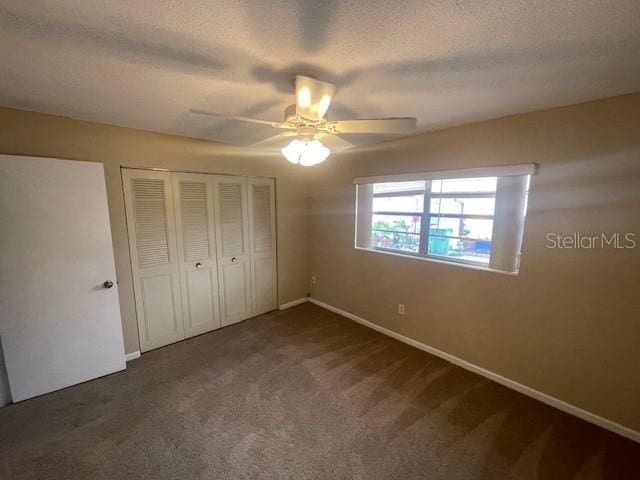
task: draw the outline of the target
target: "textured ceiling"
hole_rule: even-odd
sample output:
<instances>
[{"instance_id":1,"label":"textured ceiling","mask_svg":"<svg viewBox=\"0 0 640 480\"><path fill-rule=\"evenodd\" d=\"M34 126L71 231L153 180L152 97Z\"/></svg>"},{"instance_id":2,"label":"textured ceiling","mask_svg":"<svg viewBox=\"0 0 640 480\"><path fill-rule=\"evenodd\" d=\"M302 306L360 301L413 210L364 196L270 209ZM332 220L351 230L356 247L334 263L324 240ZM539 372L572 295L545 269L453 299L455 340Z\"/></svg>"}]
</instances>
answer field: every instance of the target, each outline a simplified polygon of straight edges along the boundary
<instances>
[{"instance_id":1,"label":"textured ceiling","mask_svg":"<svg viewBox=\"0 0 640 480\"><path fill-rule=\"evenodd\" d=\"M571 0L401 1L326 1L100 0L1 0L0 5L0 105L107 123L245 145L278 133L267 127L190 114L190 108L279 120L286 105L293 103L292 80L297 72L335 83L338 89L328 115L332 119L389 116L416 116L420 131L628 93L640 90L640 0L579 1ZM360 145L386 139L368 135L357 140Z\"/></svg>"}]
</instances>

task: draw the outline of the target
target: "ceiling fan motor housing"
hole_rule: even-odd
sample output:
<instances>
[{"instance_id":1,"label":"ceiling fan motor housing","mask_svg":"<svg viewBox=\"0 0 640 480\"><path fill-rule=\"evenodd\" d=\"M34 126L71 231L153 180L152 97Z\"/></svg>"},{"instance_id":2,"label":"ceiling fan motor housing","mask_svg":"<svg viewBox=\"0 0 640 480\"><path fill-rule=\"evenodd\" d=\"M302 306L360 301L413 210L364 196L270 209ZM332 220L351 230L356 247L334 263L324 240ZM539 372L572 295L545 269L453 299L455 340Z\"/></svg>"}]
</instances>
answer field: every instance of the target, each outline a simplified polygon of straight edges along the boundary
<instances>
[{"instance_id":1,"label":"ceiling fan motor housing","mask_svg":"<svg viewBox=\"0 0 640 480\"><path fill-rule=\"evenodd\" d=\"M297 138L304 142L308 142L314 139L317 132L315 128L311 126L299 126L297 129Z\"/></svg>"},{"instance_id":2,"label":"ceiling fan motor housing","mask_svg":"<svg viewBox=\"0 0 640 480\"><path fill-rule=\"evenodd\" d=\"M284 115L285 122L293 123L297 123L296 105L294 104L293 104L286 107Z\"/></svg>"}]
</instances>

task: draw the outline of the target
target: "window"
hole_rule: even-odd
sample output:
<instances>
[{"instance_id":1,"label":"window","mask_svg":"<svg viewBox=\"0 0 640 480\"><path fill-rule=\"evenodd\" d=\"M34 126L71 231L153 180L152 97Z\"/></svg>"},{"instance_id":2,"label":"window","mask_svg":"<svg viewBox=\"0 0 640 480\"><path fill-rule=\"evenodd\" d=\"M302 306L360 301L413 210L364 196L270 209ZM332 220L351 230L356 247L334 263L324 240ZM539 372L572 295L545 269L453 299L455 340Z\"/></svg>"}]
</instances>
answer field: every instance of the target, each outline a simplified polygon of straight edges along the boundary
<instances>
[{"instance_id":1,"label":"window","mask_svg":"<svg viewBox=\"0 0 640 480\"><path fill-rule=\"evenodd\" d=\"M518 270L529 180L534 166L520 166L470 170L357 179L356 248L422 257L512 273Z\"/></svg>"},{"instance_id":2,"label":"window","mask_svg":"<svg viewBox=\"0 0 640 480\"><path fill-rule=\"evenodd\" d=\"M391 182L373 184L372 240L373 247L415 253L419 253L422 218L424 206L424 182Z\"/></svg>"}]
</instances>

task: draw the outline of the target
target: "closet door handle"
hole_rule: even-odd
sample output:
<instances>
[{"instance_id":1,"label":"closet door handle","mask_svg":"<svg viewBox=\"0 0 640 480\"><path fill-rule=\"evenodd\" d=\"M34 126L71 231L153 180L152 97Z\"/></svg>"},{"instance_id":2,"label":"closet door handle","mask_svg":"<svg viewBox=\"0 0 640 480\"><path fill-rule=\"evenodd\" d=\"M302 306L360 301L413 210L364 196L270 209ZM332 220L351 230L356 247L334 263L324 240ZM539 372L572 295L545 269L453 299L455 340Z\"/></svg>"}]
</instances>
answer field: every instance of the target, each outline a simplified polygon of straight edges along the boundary
<instances>
[{"instance_id":1,"label":"closet door handle","mask_svg":"<svg viewBox=\"0 0 640 480\"><path fill-rule=\"evenodd\" d=\"M233 263L237 262L237 258L236 257L232 257L231 259L231 263L232 261Z\"/></svg>"},{"instance_id":2,"label":"closet door handle","mask_svg":"<svg viewBox=\"0 0 640 480\"><path fill-rule=\"evenodd\" d=\"M199 268L202 267L202 263L201 262L197 262L195 265L195 268Z\"/></svg>"}]
</instances>

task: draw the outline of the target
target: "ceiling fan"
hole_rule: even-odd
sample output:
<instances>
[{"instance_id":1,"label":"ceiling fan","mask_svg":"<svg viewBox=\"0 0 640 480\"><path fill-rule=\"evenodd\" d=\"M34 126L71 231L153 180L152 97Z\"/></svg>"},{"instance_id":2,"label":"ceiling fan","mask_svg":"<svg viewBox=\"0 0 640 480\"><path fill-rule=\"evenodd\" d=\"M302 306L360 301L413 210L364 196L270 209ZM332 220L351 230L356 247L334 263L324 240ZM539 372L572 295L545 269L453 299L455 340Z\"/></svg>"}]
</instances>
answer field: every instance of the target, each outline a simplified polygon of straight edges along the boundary
<instances>
[{"instance_id":1,"label":"ceiling fan","mask_svg":"<svg viewBox=\"0 0 640 480\"><path fill-rule=\"evenodd\" d=\"M286 131L256 143L250 146L267 150L280 150L287 160L295 164L310 166L323 162L332 151L339 152L355 146L349 142L341 138L339 134L407 134L413 132L416 124L416 118L392 118L331 121L325 115L331 102L335 88L333 84L298 74L295 79L296 104L286 108L284 121L269 121L240 116L225 116L225 118L246 122L271 126ZM192 108L191 113L222 117L220 114Z\"/></svg>"}]
</instances>

